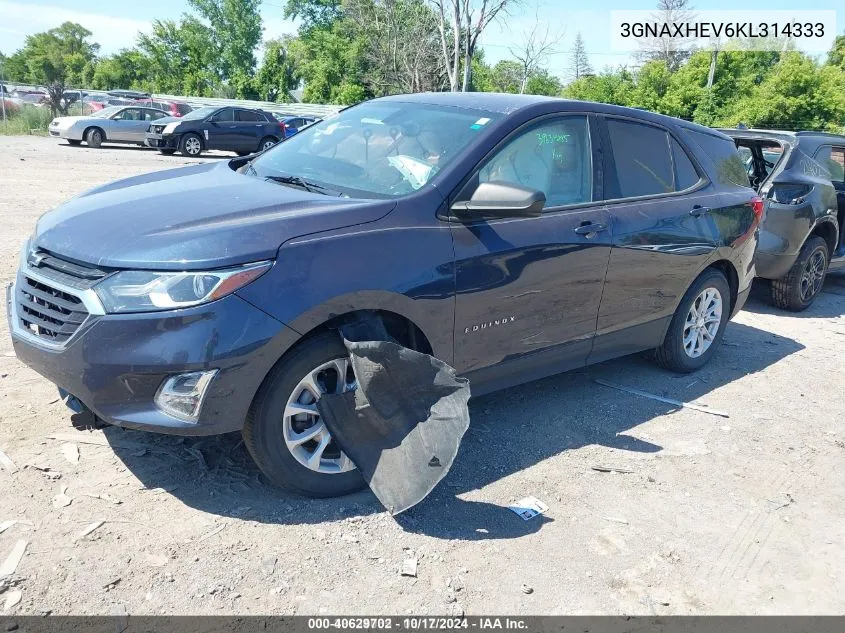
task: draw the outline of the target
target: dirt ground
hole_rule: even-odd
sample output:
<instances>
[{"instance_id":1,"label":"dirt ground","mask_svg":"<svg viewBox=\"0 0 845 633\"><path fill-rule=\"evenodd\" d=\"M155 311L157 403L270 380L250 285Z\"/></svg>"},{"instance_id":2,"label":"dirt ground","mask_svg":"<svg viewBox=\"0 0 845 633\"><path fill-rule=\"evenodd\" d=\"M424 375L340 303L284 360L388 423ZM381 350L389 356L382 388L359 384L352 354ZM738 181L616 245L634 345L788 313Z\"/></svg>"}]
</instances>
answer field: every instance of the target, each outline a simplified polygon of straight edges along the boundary
<instances>
[{"instance_id":1,"label":"dirt ground","mask_svg":"<svg viewBox=\"0 0 845 633\"><path fill-rule=\"evenodd\" d=\"M802 314L779 313L769 306L765 287L757 287L746 309L728 327L722 348L706 368L691 376L667 374L641 357L632 357L557 376L471 401L471 426L451 472L426 501L394 521L369 492L318 502L280 492L263 482L237 435L200 439L182 439L117 429L86 430L59 401L54 387L14 358L5 319L0 326L0 448L17 466L0 467L0 531L0 566L21 540L27 548L13 575L0 583L0 609L20 614L322 614L406 613L529 614L842 614L845 610L845 429L842 425L845 384L845 276L831 276L813 308ZM186 164L188 160L130 148L75 149L48 138L0 137L0 282L11 282L20 246L40 214L89 187L124 176ZM728 418L675 407L598 385L598 378L684 401L696 401L730 414ZM530 494L550 506L542 517L524 522L505 507ZM410 557L418 560L417 578L399 575L399 565ZM614 467L630 473L599 473L594 466Z\"/></svg>"}]
</instances>

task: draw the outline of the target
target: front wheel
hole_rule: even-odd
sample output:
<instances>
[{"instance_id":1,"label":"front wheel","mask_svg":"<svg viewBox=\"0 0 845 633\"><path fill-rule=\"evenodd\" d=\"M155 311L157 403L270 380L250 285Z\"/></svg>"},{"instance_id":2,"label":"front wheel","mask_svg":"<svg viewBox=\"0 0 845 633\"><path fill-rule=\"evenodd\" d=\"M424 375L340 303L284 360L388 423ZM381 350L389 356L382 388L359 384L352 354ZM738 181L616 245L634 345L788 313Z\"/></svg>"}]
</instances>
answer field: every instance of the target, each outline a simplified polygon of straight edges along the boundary
<instances>
[{"instance_id":1,"label":"front wheel","mask_svg":"<svg viewBox=\"0 0 845 633\"><path fill-rule=\"evenodd\" d=\"M99 148L105 139L103 131L96 127L88 130L85 135L85 139L89 147L95 148Z\"/></svg>"},{"instance_id":2,"label":"front wheel","mask_svg":"<svg viewBox=\"0 0 845 633\"><path fill-rule=\"evenodd\" d=\"M674 315L662 345L655 350L655 358L658 364L667 369L681 373L688 373L698 369L707 363L719 345L731 312L730 288L724 275L715 269L709 269L700 275L684 295Z\"/></svg>"},{"instance_id":3,"label":"front wheel","mask_svg":"<svg viewBox=\"0 0 845 633\"><path fill-rule=\"evenodd\" d=\"M180 152L183 156L190 157L199 157L203 151L202 142L199 136L193 133L189 133L182 136L180 140Z\"/></svg>"},{"instance_id":4,"label":"front wheel","mask_svg":"<svg viewBox=\"0 0 845 633\"><path fill-rule=\"evenodd\" d=\"M786 275L782 279L771 281L771 294L774 305L779 308L792 311L803 311L811 305L817 295L822 289L828 268L829 256L827 244L823 238L816 236L812 236L804 243L797 259Z\"/></svg>"},{"instance_id":5,"label":"front wheel","mask_svg":"<svg viewBox=\"0 0 845 633\"><path fill-rule=\"evenodd\" d=\"M261 471L276 485L312 497L332 497L356 492L366 486L362 476L348 457L339 449L318 413L316 403L323 394L355 390L356 383L346 349L336 333L328 332L305 341L289 352L277 363L265 379L252 404L243 431L244 443Z\"/></svg>"}]
</instances>

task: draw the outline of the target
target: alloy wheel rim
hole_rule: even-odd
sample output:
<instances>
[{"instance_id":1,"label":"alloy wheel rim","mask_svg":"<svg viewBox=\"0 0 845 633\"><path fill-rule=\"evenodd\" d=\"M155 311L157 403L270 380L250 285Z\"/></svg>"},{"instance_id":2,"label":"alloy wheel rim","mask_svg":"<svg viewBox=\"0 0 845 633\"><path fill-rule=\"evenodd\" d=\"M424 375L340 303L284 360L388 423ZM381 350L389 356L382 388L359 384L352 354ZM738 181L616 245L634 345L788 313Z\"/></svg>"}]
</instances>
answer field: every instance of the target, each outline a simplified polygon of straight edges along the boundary
<instances>
[{"instance_id":1,"label":"alloy wheel rim","mask_svg":"<svg viewBox=\"0 0 845 633\"><path fill-rule=\"evenodd\" d=\"M825 274L826 264L826 260L824 254L821 250L816 250L809 259L802 272L801 287L801 297L803 301L807 301L818 293L821 288Z\"/></svg>"},{"instance_id":2,"label":"alloy wheel rim","mask_svg":"<svg viewBox=\"0 0 845 633\"><path fill-rule=\"evenodd\" d=\"M721 293L715 287L708 287L703 290L694 300L686 317L683 333L683 345L685 353L691 358L698 358L711 347L721 325L723 305Z\"/></svg>"},{"instance_id":3,"label":"alloy wheel rim","mask_svg":"<svg viewBox=\"0 0 845 633\"><path fill-rule=\"evenodd\" d=\"M186 148L189 154L198 154L200 150L200 145L199 141L195 138L190 138L186 140Z\"/></svg>"},{"instance_id":4,"label":"alloy wheel rim","mask_svg":"<svg viewBox=\"0 0 845 633\"><path fill-rule=\"evenodd\" d=\"M300 380L291 393L283 413L283 434L285 443L292 456L303 466L315 472L323 474L337 474L355 470L355 465L340 449L333 440L329 431L323 422L316 407L317 400L324 394L337 394L356 390L357 384L348 358L338 358L319 365Z\"/></svg>"},{"instance_id":5,"label":"alloy wheel rim","mask_svg":"<svg viewBox=\"0 0 845 633\"><path fill-rule=\"evenodd\" d=\"M272 141L266 141L262 147L262 150L267 150L275 145L276 144Z\"/></svg>"}]
</instances>

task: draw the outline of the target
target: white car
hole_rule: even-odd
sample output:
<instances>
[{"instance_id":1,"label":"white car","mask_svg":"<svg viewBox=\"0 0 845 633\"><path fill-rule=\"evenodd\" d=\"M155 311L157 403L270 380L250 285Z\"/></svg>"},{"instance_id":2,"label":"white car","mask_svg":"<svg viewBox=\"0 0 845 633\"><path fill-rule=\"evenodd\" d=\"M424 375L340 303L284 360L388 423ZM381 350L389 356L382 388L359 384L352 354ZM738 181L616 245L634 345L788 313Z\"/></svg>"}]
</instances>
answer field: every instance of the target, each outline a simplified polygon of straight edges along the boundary
<instances>
[{"instance_id":1,"label":"white car","mask_svg":"<svg viewBox=\"0 0 845 633\"><path fill-rule=\"evenodd\" d=\"M145 136L151 122L167 116L165 112L154 108L131 105L108 107L89 115L60 117L53 119L48 128L51 136L65 139L70 145L79 145L83 140L91 147L99 148L103 143L128 143L144 146Z\"/></svg>"}]
</instances>

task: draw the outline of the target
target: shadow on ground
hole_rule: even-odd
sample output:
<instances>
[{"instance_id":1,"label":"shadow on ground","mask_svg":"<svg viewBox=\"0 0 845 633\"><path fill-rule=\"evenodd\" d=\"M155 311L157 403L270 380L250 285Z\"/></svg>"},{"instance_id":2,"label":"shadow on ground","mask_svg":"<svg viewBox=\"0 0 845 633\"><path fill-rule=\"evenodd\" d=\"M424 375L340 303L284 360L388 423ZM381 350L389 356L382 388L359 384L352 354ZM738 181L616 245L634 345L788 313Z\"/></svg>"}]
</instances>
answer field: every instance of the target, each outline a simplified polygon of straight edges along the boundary
<instances>
[{"instance_id":1,"label":"shadow on ground","mask_svg":"<svg viewBox=\"0 0 845 633\"><path fill-rule=\"evenodd\" d=\"M772 304L770 281L763 279L755 279L749 299L744 309L748 311L760 314L783 315L805 318L829 318L845 315L845 271L829 272L822 290L810 307L800 312L791 312L777 308Z\"/></svg>"},{"instance_id":2,"label":"shadow on ground","mask_svg":"<svg viewBox=\"0 0 845 633\"><path fill-rule=\"evenodd\" d=\"M563 452L594 444L635 452L656 453L663 448L625 434L633 428L676 409L671 406L597 385L594 378L603 378L686 402L706 397L709 392L746 375L759 372L804 348L793 340L738 323L729 324L721 350L704 369L692 375L675 375L660 369L642 356L634 356L548 378L474 400L470 404L471 424L451 471L424 502L396 518L404 530L445 539L500 539L515 538L540 529L547 517L523 522L505 506L514 499L501 499L501 505L460 499L457 495L478 489ZM381 507L369 490L341 498L317 500L307 499L276 489L264 481L237 434L204 438L182 438L106 427L105 434L119 458L148 488L164 488L184 503L205 512L269 523L308 524L380 512Z\"/></svg>"}]
</instances>

